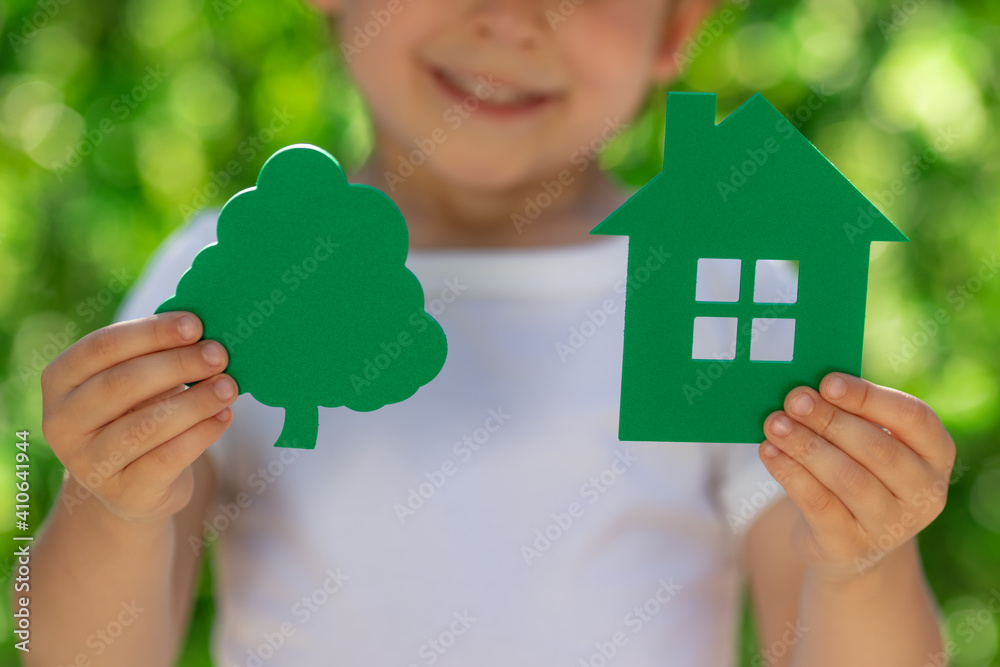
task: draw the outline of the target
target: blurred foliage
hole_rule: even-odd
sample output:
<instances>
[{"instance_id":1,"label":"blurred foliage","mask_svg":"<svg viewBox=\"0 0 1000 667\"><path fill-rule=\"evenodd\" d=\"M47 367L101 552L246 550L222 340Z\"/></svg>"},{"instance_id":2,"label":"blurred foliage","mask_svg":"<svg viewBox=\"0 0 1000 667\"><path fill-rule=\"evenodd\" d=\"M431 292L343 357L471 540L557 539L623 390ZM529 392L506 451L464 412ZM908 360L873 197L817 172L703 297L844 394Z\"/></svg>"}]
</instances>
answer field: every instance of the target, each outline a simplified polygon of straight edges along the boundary
<instances>
[{"instance_id":1,"label":"blurred foliage","mask_svg":"<svg viewBox=\"0 0 1000 667\"><path fill-rule=\"evenodd\" d=\"M306 141L327 147L350 169L364 163L372 138L362 102L346 76L326 23L297 0L132 0L128 1L7 0L0 5L0 377L0 428L10 443L17 429L32 432L31 527L36 529L53 501L63 471L42 438L39 368L80 335L110 322L125 290L163 238L197 208L216 206L253 181L266 156L283 145ZM759 89L910 237L912 243L873 246L865 363L865 377L919 395L937 410L959 444L959 460L946 511L920 538L924 562L954 648L956 667L1000 666L997 616L986 604L1000 598L1000 355L997 351L1000 310L996 255L1000 240L1000 154L997 137L1000 82L1000 4L989 0L742 0L722 5L683 49L686 75L671 88L718 92L721 118ZM664 91L654 91L646 112L600 159L630 184L642 184L658 171L661 157ZM210 574L206 569L182 666L209 665L207 645L212 614ZM0 543L10 546L14 528L13 448L0 458ZM0 664L16 664L7 595L0 601ZM761 665L747 618L744 665ZM12 547L0 550L0 579L9 584Z\"/></svg>"}]
</instances>

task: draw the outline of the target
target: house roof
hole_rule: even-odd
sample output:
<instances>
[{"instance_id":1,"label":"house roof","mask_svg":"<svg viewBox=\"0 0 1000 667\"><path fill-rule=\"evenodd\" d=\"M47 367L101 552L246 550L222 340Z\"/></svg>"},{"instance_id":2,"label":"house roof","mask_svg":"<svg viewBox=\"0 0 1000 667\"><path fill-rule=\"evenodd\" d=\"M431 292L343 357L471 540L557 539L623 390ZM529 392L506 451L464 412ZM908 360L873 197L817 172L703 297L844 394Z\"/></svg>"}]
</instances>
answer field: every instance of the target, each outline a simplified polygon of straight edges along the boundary
<instances>
[{"instance_id":1,"label":"house roof","mask_svg":"<svg viewBox=\"0 0 1000 667\"><path fill-rule=\"evenodd\" d=\"M663 242L756 240L781 236L790 242L834 244L866 251L870 242L908 240L849 180L758 92L720 124L716 125L716 95L712 93L670 93L667 98L664 161L663 170L593 230L592 234L641 236Z\"/></svg>"}]
</instances>

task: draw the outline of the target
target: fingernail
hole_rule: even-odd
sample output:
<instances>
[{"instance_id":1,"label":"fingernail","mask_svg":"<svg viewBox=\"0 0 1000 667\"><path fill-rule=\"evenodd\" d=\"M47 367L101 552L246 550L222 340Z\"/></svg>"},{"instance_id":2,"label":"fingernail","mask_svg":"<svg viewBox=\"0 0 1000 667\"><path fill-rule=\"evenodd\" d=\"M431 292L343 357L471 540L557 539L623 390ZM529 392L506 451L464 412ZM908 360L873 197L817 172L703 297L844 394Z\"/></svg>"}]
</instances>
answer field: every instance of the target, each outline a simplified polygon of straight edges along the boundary
<instances>
[{"instance_id":1,"label":"fingernail","mask_svg":"<svg viewBox=\"0 0 1000 667\"><path fill-rule=\"evenodd\" d=\"M193 317L189 315L185 315L177 320L177 327L180 334L183 339L193 339L197 334L197 323Z\"/></svg>"},{"instance_id":2,"label":"fingernail","mask_svg":"<svg viewBox=\"0 0 1000 667\"><path fill-rule=\"evenodd\" d=\"M792 430L792 426L787 417L782 416L778 416L771 422L771 430L778 435L786 435Z\"/></svg>"},{"instance_id":3,"label":"fingernail","mask_svg":"<svg viewBox=\"0 0 1000 667\"><path fill-rule=\"evenodd\" d=\"M210 364L214 366L222 363L225 358L225 350L217 341L207 341L202 348L203 359Z\"/></svg>"},{"instance_id":4,"label":"fingernail","mask_svg":"<svg viewBox=\"0 0 1000 667\"><path fill-rule=\"evenodd\" d=\"M232 416L232 411L230 408L226 407L214 416L221 422L226 422L230 420Z\"/></svg>"},{"instance_id":5,"label":"fingernail","mask_svg":"<svg viewBox=\"0 0 1000 667\"><path fill-rule=\"evenodd\" d=\"M846 383L842 377L834 375L828 381L826 387L826 394L833 399L838 399L844 396L846 392Z\"/></svg>"},{"instance_id":6,"label":"fingernail","mask_svg":"<svg viewBox=\"0 0 1000 667\"><path fill-rule=\"evenodd\" d=\"M221 378L215 382L214 389L215 393L220 400L227 400L231 398L235 395L236 389L235 385L232 380L225 378Z\"/></svg>"},{"instance_id":7,"label":"fingernail","mask_svg":"<svg viewBox=\"0 0 1000 667\"><path fill-rule=\"evenodd\" d=\"M763 454L767 457L772 458L777 456L779 452L779 449L769 442L763 445Z\"/></svg>"},{"instance_id":8,"label":"fingernail","mask_svg":"<svg viewBox=\"0 0 1000 667\"><path fill-rule=\"evenodd\" d=\"M814 407L814 403L809 394L803 392L794 397L790 403L789 408L792 413L802 416L806 416L810 414Z\"/></svg>"}]
</instances>

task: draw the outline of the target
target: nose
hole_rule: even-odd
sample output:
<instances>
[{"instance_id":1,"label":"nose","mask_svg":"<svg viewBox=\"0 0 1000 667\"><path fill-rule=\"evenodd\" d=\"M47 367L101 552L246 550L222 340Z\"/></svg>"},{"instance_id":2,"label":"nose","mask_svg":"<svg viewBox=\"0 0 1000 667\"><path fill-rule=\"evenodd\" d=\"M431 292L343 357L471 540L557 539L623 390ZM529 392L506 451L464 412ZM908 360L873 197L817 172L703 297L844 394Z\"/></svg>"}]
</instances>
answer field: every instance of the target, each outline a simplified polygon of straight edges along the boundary
<instances>
[{"instance_id":1,"label":"nose","mask_svg":"<svg viewBox=\"0 0 1000 667\"><path fill-rule=\"evenodd\" d=\"M548 26L544 22L539 0L474 0L468 15L469 22L477 37L484 41L492 41L500 45L521 50L530 50L538 46Z\"/></svg>"}]
</instances>

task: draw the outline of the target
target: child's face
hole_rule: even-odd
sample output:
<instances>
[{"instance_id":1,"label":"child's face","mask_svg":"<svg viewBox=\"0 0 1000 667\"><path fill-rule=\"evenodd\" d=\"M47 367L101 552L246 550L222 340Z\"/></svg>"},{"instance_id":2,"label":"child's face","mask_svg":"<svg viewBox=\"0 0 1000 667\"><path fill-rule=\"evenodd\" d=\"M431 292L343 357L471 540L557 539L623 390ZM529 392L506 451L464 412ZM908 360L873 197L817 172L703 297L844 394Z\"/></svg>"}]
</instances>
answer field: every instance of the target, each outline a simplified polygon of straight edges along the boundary
<instances>
[{"instance_id":1,"label":"child's face","mask_svg":"<svg viewBox=\"0 0 1000 667\"><path fill-rule=\"evenodd\" d=\"M313 0L321 7L339 3L337 24L341 46L354 77L371 108L382 156L389 160L388 169L400 172L400 158L455 186L492 191L523 187L567 168L579 169L593 139L614 135L636 113L652 83L673 74L673 52L684 31L678 26L685 21L675 6L703 5L696 0Z\"/></svg>"}]
</instances>

